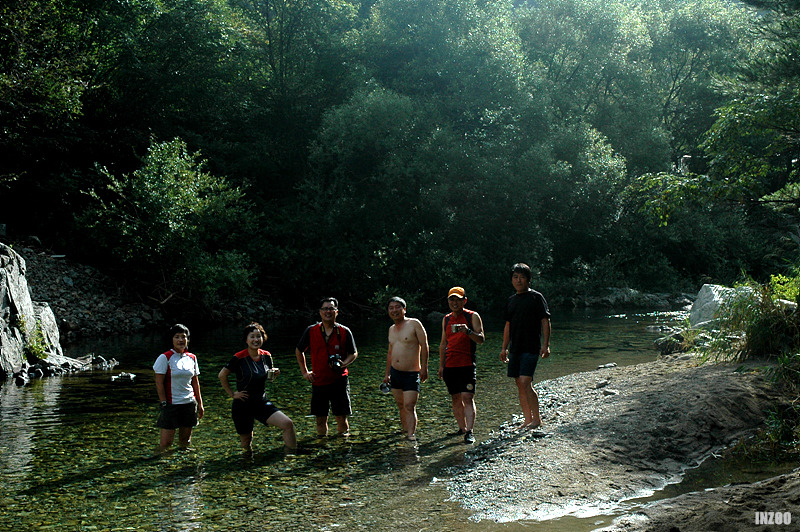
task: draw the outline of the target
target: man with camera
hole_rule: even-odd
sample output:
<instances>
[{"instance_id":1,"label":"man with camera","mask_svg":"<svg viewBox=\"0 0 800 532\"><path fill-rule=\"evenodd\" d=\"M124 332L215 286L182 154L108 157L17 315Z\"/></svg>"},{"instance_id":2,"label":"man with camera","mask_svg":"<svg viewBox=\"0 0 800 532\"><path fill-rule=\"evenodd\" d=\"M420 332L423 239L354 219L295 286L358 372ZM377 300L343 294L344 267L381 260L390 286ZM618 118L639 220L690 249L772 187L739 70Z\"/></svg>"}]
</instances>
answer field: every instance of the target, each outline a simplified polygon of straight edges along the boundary
<instances>
[{"instance_id":1,"label":"man with camera","mask_svg":"<svg viewBox=\"0 0 800 532\"><path fill-rule=\"evenodd\" d=\"M319 310L321 321L309 326L304 332L296 347L296 357L304 378L312 384L311 412L316 418L316 428L318 436L326 436L328 432L328 413L332 412L337 422L337 434L344 436L350 435L348 417L351 413L350 392L347 367L357 358L357 352L352 333L348 327L335 322L338 315L338 300L329 296L321 301ZM310 353L311 371L308 370L305 353Z\"/></svg>"}]
</instances>

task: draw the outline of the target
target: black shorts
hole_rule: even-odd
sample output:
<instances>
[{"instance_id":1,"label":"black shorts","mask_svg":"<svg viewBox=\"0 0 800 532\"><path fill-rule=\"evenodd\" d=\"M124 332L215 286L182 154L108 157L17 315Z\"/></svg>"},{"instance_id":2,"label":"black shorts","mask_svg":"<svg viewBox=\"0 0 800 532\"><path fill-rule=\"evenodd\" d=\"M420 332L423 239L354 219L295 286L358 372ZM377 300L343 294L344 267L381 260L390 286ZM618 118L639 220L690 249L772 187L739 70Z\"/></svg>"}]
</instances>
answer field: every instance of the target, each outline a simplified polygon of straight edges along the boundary
<instances>
[{"instance_id":1,"label":"black shorts","mask_svg":"<svg viewBox=\"0 0 800 532\"><path fill-rule=\"evenodd\" d=\"M335 416L347 416L351 415L350 389L348 376L346 374L332 383L324 385L312 385L311 414L318 417L327 417L329 412L329 406L331 413Z\"/></svg>"},{"instance_id":2,"label":"black shorts","mask_svg":"<svg viewBox=\"0 0 800 532\"><path fill-rule=\"evenodd\" d=\"M508 377L516 378L523 376L533 377L540 357L539 353L532 353L528 352L520 353L516 353L510 352L508 355L508 361L507 373Z\"/></svg>"},{"instance_id":3,"label":"black shorts","mask_svg":"<svg viewBox=\"0 0 800 532\"><path fill-rule=\"evenodd\" d=\"M232 407L232 416L237 434L249 434L253 431L254 425L254 421L257 420L266 425L269 417L279 411L272 402L262 399L245 401L239 400L234 400Z\"/></svg>"},{"instance_id":4,"label":"black shorts","mask_svg":"<svg viewBox=\"0 0 800 532\"><path fill-rule=\"evenodd\" d=\"M197 404L194 402L183 404L169 404L162 408L156 423L156 426L163 429L172 430L180 428L193 427L198 424L197 409Z\"/></svg>"},{"instance_id":5,"label":"black shorts","mask_svg":"<svg viewBox=\"0 0 800 532\"><path fill-rule=\"evenodd\" d=\"M407 371L396 370L395 368L390 368L390 384L393 389L400 389L404 391L413 391L420 392L420 374L416 371L411 372Z\"/></svg>"},{"instance_id":6,"label":"black shorts","mask_svg":"<svg viewBox=\"0 0 800 532\"><path fill-rule=\"evenodd\" d=\"M463 367L443 368L442 378L446 383L449 395L453 395L463 393L475 393L476 385L476 366L465 366Z\"/></svg>"}]
</instances>

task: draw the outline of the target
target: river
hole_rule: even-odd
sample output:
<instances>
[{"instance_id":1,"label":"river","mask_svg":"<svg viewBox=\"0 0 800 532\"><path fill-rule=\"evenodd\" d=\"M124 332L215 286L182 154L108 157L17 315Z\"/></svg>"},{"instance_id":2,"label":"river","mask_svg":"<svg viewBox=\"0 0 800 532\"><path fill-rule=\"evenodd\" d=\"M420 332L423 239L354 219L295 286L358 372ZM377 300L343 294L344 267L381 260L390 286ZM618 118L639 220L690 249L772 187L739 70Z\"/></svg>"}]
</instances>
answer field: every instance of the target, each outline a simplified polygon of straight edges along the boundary
<instances>
[{"instance_id":1,"label":"river","mask_svg":"<svg viewBox=\"0 0 800 532\"><path fill-rule=\"evenodd\" d=\"M399 416L391 397L378 391L385 367L387 319L354 323L342 319L352 329L360 353L351 373L353 412L350 438L317 439L308 409L310 390L297 369L293 348L306 323L265 323L269 338L266 344L283 373L267 390L274 403L295 421L300 443L298 453L285 453L279 429L256 425L253 455L242 453L229 415L230 403L215 375L232 353L244 348L239 329L193 330L189 349L198 355L206 414L194 432L192 448L159 455L154 452L159 432L153 425L158 412L151 365L156 356L171 346L157 335L136 335L83 342L68 349L70 357L92 352L121 362L112 371L96 371L36 381L22 389L7 381L0 389L0 530L94 530L98 531L279 530L589 530L611 520L566 518L558 521L499 523L470 520L469 514L451 501L438 479L446 478L449 469L465 463L469 449L460 438L446 436L456 428L445 386L436 376L440 322L425 323L431 345L431 380L423 386L418 409L420 421L416 446L398 436ZM652 360L658 355L652 341L662 334L657 330L685 317L679 313L635 313L608 315L598 311L554 314L552 356L538 364L536 382L610 363L625 365ZM478 348L477 422L475 432L478 444L519 412L515 387L498 358L502 335L500 323L487 322L487 342ZM137 374L134 386L113 384L110 377L123 371Z\"/></svg>"}]
</instances>

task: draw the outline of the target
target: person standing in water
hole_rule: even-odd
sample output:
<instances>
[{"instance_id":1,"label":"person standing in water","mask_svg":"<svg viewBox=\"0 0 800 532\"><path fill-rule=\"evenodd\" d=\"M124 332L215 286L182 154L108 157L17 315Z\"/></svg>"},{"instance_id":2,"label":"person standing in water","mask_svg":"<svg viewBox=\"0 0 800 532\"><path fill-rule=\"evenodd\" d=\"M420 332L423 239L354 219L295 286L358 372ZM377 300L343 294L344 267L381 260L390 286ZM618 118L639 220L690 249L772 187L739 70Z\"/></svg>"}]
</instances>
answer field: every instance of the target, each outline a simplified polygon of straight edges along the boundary
<instances>
[{"instance_id":1,"label":"person standing in water","mask_svg":"<svg viewBox=\"0 0 800 532\"><path fill-rule=\"evenodd\" d=\"M252 322L244 328L243 335L247 348L236 353L220 371L218 377L225 392L233 399L232 416L236 431L240 438L242 449L251 452L255 419L266 425L275 426L283 430L284 445L289 449L296 449L297 439L293 421L276 407L266 396L265 387L267 381L272 380L280 374L280 370L274 366L271 354L261 348L268 337L260 323ZM231 373L236 375L237 390L233 392L228 378Z\"/></svg>"},{"instance_id":2,"label":"person standing in water","mask_svg":"<svg viewBox=\"0 0 800 532\"><path fill-rule=\"evenodd\" d=\"M384 382L391 385L393 395L399 410L403 429L409 441L416 441L417 418L416 407L420 391L420 384L428 379L428 367L429 349L426 332L420 320L406 317L406 303L401 297L391 297L387 305L387 311L394 323L389 329L388 337L389 341L386 370Z\"/></svg>"},{"instance_id":3,"label":"person standing in water","mask_svg":"<svg viewBox=\"0 0 800 532\"><path fill-rule=\"evenodd\" d=\"M333 414L337 423L337 436L349 436L349 423L348 418L352 413L350 396L349 373L348 367L358 356L351 329L335 321L339 311L337 298L328 297L321 300L319 312L321 321L307 327L297 345L295 353L303 377L312 384L311 413L315 416L317 435L321 437L327 436L329 411ZM312 370L308 370L305 352L310 354Z\"/></svg>"},{"instance_id":4,"label":"person standing in water","mask_svg":"<svg viewBox=\"0 0 800 532\"><path fill-rule=\"evenodd\" d=\"M161 409L156 425L160 428L160 450L164 451L174 443L175 432L179 431L179 446L185 448L190 445L193 429L203 416L204 411L199 382L199 367L196 355L187 351L191 331L184 325L176 324L169 329L173 346L170 350L158 356L153 366L157 392Z\"/></svg>"},{"instance_id":5,"label":"person standing in water","mask_svg":"<svg viewBox=\"0 0 800 532\"><path fill-rule=\"evenodd\" d=\"M475 442L473 431L476 413L474 398L476 387L476 346L485 342L481 318L478 313L465 308L467 300L464 288L456 286L450 289L448 296L448 305L451 311L442 319L442 334L439 349L439 367L438 376L445 381L452 400L452 410L459 427L458 434L464 436L464 443L471 444Z\"/></svg>"}]
</instances>

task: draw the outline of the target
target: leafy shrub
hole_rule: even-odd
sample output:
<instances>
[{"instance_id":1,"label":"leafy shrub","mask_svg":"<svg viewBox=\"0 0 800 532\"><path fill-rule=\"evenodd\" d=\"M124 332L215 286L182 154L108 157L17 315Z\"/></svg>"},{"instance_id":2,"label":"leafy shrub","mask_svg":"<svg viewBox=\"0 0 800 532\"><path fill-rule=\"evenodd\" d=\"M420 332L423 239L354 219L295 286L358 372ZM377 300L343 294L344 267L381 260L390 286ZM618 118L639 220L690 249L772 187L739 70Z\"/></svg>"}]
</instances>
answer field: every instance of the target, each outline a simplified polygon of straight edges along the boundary
<instances>
[{"instance_id":1,"label":"leafy shrub","mask_svg":"<svg viewBox=\"0 0 800 532\"><path fill-rule=\"evenodd\" d=\"M243 206L243 192L231 186L224 179L205 173L198 154L189 154L183 140L152 144L141 168L128 175L117 177L104 168L99 170L107 183L106 189L94 190L90 193L95 202L92 207L80 217L80 221L100 247L108 251L120 264L127 274L151 288L151 298L161 303L191 300L208 306L219 296L233 297L250 289L252 269L244 252L221 250L242 248L239 241L245 239L252 216Z\"/></svg>"},{"instance_id":2,"label":"leafy shrub","mask_svg":"<svg viewBox=\"0 0 800 532\"><path fill-rule=\"evenodd\" d=\"M27 360L32 363L38 360L43 360L47 358L48 354L46 348L46 343L41 326L41 322L37 320L35 326L28 332L27 319L20 315L17 319L16 327L22 332L25 339L24 352Z\"/></svg>"},{"instance_id":3,"label":"leafy shrub","mask_svg":"<svg viewBox=\"0 0 800 532\"><path fill-rule=\"evenodd\" d=\"M769 285L761 285L751 281L744 285L750 290L739 290L736 297L728 298L720 307L717 320L718 329L714 332L712 340L704 348L707 354L719 359L735 358L741 360L752 358L776 358L783 354L790 353L800 348L800 317L796 311L785 309L775 301L773 292Z\"/></svg>"},{"instance_id":4,"label":"leafy shrub","mask_svg":"<svg viewBox=\"0 0 800 532\"><path fill-rule=\"evenodd\" d=\"M790 277L780 274L771 276L769 286L775 296L784 299L795 302L798 302L798 295L800 295L800 274L796 273Z\"/></svg>"}]
</instances>

